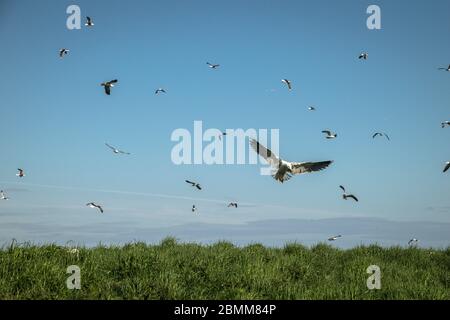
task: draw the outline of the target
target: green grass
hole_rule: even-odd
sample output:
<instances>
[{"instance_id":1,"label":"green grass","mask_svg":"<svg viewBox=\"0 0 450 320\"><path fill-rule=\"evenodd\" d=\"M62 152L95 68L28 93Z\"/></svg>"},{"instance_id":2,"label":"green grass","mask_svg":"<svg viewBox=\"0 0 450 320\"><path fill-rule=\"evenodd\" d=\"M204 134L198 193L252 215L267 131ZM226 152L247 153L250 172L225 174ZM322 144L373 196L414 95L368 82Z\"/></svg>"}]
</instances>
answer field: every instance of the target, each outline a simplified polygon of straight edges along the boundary
<instances>
[{"instance_id":1,"label":"green grass","mask_svg":"<svg viewBox=\"0 0 450 320\"><path fill-rule=\"evenodd\" d=\"M174 238L167 238L158 245L147 245L143 243L134 243L119 247L79 248L79 254L69 253L67 247L55 245L35 246L31 244L4 248L0 252L0 299L446 299L450 299L450 248L443 250L371 246L342 250L323 244L308 248L298 244L288 244L283 248L269 248L256 244L240 248L226 242L219 242L210 246L178 243ZM78 265L81 270L81 290L69 290L66 286L66 270L69 265ZM365 271L369 265L378 265L381 269L381 290L368 290L366 282L369 275Z\"/></svg>"}]
</instances>

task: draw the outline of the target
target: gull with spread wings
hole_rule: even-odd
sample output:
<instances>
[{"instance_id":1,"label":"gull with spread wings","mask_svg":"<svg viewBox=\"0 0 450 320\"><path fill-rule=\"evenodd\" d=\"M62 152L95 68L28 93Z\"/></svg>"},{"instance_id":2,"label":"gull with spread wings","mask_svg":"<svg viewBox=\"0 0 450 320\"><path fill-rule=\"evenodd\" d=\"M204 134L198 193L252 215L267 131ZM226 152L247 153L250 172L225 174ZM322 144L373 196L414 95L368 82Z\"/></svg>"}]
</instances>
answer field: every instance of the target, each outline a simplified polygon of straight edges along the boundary
<instances>
[{"instance_id":1,"label":"gull with spread wings","mask_svg":"<svg viewBox=\"0 0 450 320\"><path fill-rule=\"evenodd\" d=\"M276 180L282 183L290 179L293 175L297 175L301 174L314 172L322 170L328 167L333 161L309 162L290 162L283 160L276 155L270 150L265 147L254 139L250 139L250 144L252 148L272 166L273 170L272 177Z\"/></svg>"},{"instance_id":2,"label":"gull with spread wings","mask_svg":"<svg viewBox=\"0 0 450 320\"><path fill-rule=\"evenodd\" d=\"M130 155L130 153L120 150L115 147L112 146L107 143L104 144L111 149L115 154L120 154L118 153L123 154Z\"/></svg>"}]
</instances>

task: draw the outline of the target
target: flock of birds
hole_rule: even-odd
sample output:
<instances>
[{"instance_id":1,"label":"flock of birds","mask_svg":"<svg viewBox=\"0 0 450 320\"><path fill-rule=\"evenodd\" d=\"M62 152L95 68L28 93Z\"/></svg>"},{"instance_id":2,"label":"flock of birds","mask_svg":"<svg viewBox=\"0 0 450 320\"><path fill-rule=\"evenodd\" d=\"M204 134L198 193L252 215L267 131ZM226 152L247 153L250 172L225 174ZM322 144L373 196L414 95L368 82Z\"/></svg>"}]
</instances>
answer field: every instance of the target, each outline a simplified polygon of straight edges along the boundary
<instances>
[{"instance_id":1,"label":"flock of birds","mask_svg":"<svg viewBox=\"0 0 450 320\"><path fill-rule=\"evenodd\" d=\"M331 160L316 162L291 162L281 159L269 149L264 146L254 139L250 139L250 145L256 153L265 159L272 168L272 177L277 181L282 183L288 180L294 175L317 172L326 168L334 162ZM100 83L103 88L106 95L111 95L111 90L118 82L118 78ZM345 187L341 185L339 187L342 191L342 198L345 200L351 199L358 203L358 198L353 194L347 193ZM334 139L338 137L337 133L327 129L322 131L326 139ZM119 149L107 143L104 144L111 149L114 154L120 154L129 155L131 154ZM86 206L97 210L101 213L105 213L103 207L93 202L88 202ZM375 132L372 137L374 139L378 137L384 137L390 141L389 135L383 132ZM198 190L203 190L200 184L186 179L185 182ZM68 55L70 50L62 47L59 51L59 56L61 59ZM292 81L287 79L280 80L287 86L288 90L293 90ZM95 26L91 17L86 17L85 27L90 27ZM362 52L357 58L361 60L367 60L369 55L367 52ZM212 69L220 68L220 64L214 64L206 61L207 66ZM16 175L20 178L26 177L23 169L19 168ZM0 192L0 200L10 200L2 189ZM419 239L413 238L408 241L408 245L418 244ZM157 88L154 94L166 93L165 88ZM441 123L441 128L450 127L450 121L445 121ZM238 202L230 202L227 207L238 208ZM338 235L328 238L328 241L335 241L343 236ZM450 160L445 165L443 173L450 169ZM447 67L442 67L437 69L450 72L450 65ZM221 140L227 133L223 132L217 137ZM316 107L309 106L308 111L316 111ZM196 213L197 207L193 204L191 211Z\"/></svg>"}]
</instances>

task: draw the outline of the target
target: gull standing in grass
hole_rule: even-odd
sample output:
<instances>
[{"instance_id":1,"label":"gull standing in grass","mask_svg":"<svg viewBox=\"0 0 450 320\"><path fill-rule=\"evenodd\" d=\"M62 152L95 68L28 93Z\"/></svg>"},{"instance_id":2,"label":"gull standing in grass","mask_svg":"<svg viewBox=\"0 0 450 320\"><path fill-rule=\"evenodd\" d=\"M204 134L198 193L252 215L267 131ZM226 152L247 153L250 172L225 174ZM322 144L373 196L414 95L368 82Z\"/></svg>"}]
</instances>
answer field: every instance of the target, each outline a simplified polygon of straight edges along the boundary
<instances>
[{"instance_id":1,"label":"gull standing in grass","mask_svg":"<svg viewBox=\"0 0 450 320\"><path fill-rule=\"evenodd\" d=\"M296 175L315 172L322 170L328 167L333 161L309 162L289 162L281 159L270 150L265 147L254 139L250 139L250 144L253 149L271 165L272 169L272 177L276 180L282 183L290 179L292 175Z\"/></svg>"},{"instance_id":2,"label":"gull standing in grass","mask_svg":"<svg viewBox=\"0 0 450 320\"><path fill-rule=\"evenodd\" d=\"M347 194L345 189L342 185L338 186L343 190L344 194L343 192L343 199L346 200L349 198L350 198L356 201L357 202L359 201L357 197L352 194Z\"/></svg>"},{"instance_id":3,"label":"gull standing in grass","mask_svg":"<svg viewBox=\"0 0 450 320\"><path fill-rule=\"evenodd\" d=\"M98 209L102 214L104 211L102 207L103 206L98 205L93 202L89 202L91 203L88 203L85 205L91 208L95 208Z\"/></svg>"},{"instance_id":4,"label":"gull standing in grass","mask_svg":"<svg viewBox=\"0 0 450 320\"><path fill-rule=\"evenodd\" d=\"M111 80L106 82L101 83L101 86L103 86L106 94L109 95L110 95L111 91L111 88L115 86L113 85L119 81L117 79L113 79L115 80Z\"/></svg>"},{"instance_id":5,"label":"gull standing in grass","mask_svg":"<svg viewBox=\"0 0 450 320\"><path fill-rule=\"evenodd\" d=\"M118 153L123 154L130 155L130 153L120 150L112 146L107 143L104 144L109 147L115 154L120 154Z\"/></svg>"}]
</instances>

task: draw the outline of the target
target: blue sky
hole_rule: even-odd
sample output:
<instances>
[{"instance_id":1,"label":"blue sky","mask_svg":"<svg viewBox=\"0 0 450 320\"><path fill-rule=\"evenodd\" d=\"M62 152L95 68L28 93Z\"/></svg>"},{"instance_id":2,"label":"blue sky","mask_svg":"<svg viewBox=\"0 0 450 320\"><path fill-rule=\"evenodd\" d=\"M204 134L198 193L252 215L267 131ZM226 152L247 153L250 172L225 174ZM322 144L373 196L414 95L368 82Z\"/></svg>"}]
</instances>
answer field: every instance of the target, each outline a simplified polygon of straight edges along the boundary
<instances>
[{"instance_id":1,"label":"blue sky","mask_svg":"<svg viewBox=\"0 0 450 320\"><path fill-rule=\"evenodd\" d=\"M107 233L108 222L123 226L131 235L136 227L160 228L194 223L243 224L249 221L272 219L316 219L354 217L450 223L450 176L442 173L444 163L450 160L449 144L450 128L442 129L439 123L450 118L450 74L436 69L450 64L448 1L178 1L5 1L0 2L0 62L2 76L0 80L0 186L11 199L0 203L0 224L15 223L18 229L3 228L0 237L2 241L17 237L39 240L27 226L38 224L59 232L52 240L69 240L68 227L77 227L80 235L87 225ZM323 172L295 177L283 185L266 176L259 175L259 166L175 166L170 159L172 131L178 128L192 130L194 120L202 120L204 128L255 128L280 129L280 156L291 161L335 160L333 165ZM82 16L91 16L96 26L75 31L66 29L66 7L72 4L80 5ZM371 4L380 5L382 17L382 30L368 30L366 8ZM361 198L358 204L341 200L340 183ZM120 80L110 96L105 95L99 83L116 78ZM104 145L105 141L131 152L132 156L115 156ZM84 205L92 200L105 206L106 215L99 215ZM328 128L338 132L338 139L326 141L320 131ZM198 180L205 188L198 192L185 184L184 179ZM392 141L370 138L375 131L388 132ZM229 200L245 204L234 212L224 206ZM281 82L282 77L292 80L293 90L289 92ZM14 175L19 167L26 169L27 176L20 180ZM64 47L71 51L63 60L58 57L58 50ZM367 62L356 59L362 50L370 53ZM154 89L164 87L168 94L154 96ZM207 61L222 65L214 71L205 65ZM194 216L189 209L194 202L200 210ZM317 112L307 112L307 105L316 105Z\"/></svg>"}]
</instances>

